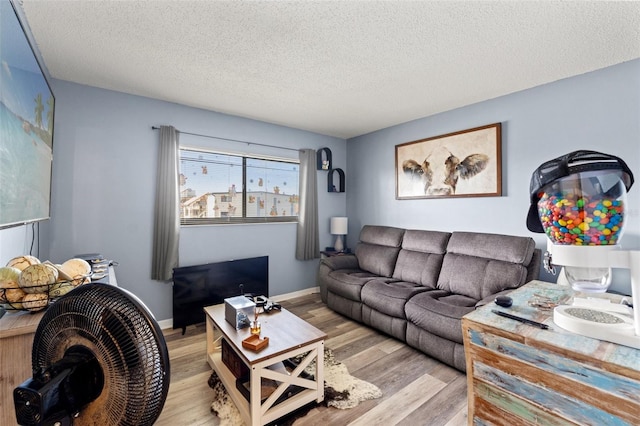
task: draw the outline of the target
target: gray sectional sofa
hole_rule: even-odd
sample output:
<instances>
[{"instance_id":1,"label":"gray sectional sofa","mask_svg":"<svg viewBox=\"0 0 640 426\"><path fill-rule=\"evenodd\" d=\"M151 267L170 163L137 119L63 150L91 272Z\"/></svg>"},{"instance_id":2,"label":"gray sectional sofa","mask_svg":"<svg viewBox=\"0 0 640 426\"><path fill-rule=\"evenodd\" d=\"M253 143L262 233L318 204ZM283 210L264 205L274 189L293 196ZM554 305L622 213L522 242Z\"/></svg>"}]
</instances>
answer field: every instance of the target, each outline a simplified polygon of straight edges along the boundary
<instances>
[{"instance_id":1,"label":"gray sectional sofa","mask_svg":"<svg viewBox=\"0 0 640 426\"><path fill-rule=\"evenodd\" d=\"M493 302L494 298L537 278L540 270L541 255L532 238L515 236L468 232L446 232L422 230L408 230L392 227L367 225L362 228L354 254L335 256L321 259L317 277L322 299L330 308L348 317L384 332L461 371L466 371L460 318L478 306Z\"/></svg>"}]
</instances>

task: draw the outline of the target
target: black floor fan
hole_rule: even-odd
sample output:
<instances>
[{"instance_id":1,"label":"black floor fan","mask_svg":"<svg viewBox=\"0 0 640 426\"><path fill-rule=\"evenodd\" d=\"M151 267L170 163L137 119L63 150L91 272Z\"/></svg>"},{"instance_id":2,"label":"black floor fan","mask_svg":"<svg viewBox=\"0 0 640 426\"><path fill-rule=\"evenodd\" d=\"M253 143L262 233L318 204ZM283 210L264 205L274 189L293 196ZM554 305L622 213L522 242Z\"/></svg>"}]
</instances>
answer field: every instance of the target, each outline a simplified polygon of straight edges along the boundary
<instances>
[{"instance_id":1,"label":"black floor fan","mask_svg":"<svg viewBox=\"0 0 640 426\"><path fill-rule=\"evenodd\" d=\"M14 389L14 401L17 421L21 425L152 425L161 413L168 393L170 378L170 367L167 346L159 326L143 303L130 293L118 287L102 284L85 284L75 289L52 304L45 313L35 333L32 355L33 377Z\"/></svg>"}]
</instances>

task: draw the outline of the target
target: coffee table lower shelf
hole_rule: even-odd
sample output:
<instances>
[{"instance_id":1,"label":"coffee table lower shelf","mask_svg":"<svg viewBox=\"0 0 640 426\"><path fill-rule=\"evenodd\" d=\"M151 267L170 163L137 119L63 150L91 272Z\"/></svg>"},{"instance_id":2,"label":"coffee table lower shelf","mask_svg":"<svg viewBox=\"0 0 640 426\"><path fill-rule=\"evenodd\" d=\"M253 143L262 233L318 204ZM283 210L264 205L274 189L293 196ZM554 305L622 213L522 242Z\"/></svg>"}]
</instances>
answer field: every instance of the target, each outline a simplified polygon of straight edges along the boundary
<instances>
[{"instance_id":1,"label":"coffee table lower shelf","mask_svg":"<svg viewBox=\"0 0 640 426\"><path fill-rule=\"evenodd\" d=\"M217 374L246 424L253 426L264 425L274 421L313 401L320 402L324 401L324 339L325 335L318 330L318 334L304 343L295 344L271 354L268 350L276 350L276 344L256 354L241 347L242 332L233 329L219 317L220 310L215 307L208 307L206 320L207 336L207 362ZM249 402L236 386L236 377L223 361L222 356L221 339L225 339L230 347L249 368L250 392ZM307 354L293 371L289 372L280 368L268 368L277 365L281 365L283 361L303 354ZM279 384L270 396L263 400L261 392L262 378L273 380ZM278 316L278 320L286 321L290 325L300 321L303 329L308 325L302 320L283 310ZM314 378L310 378L304 374L304 370L313 360L321 360L316 365ZM295 386L300 391L288 397L282 398L290 386ZM270 338L275 342L284 341L285 339Z\"/></svg>"},{"instance_id":2,"label":"coffee table lower shelf","mask_svg":"<svg viewBox=\"0 0 640 426\"><path fill-rule=\"evenodd\" d=\"M255 404L259 414L258 416L252 416L250 402L236 389L236 378L222 361L221 351L217 351L208 355L208 360L209 364L219 377L244 420L247 425L263 425L271 422L313 401L321 402L322 398L318 401L318 393L317 389L307 389L281 402L274 406L270 406L272 402L271 397L261 404ZM254 382L260 384L262 378L266 376L259 373L261 371L268 371L267 375L273 376L269 374L275 371L266 369L266 365L261 367L255 366L251 372L251 401L261 401L260 389L260 385L254 386ZM305 347L295 353L270 360L268 365L272 365L288 358L307 352L313 348ZM279 388L283 386L288 387L289 383L281 383ZM268 377L276 380L276 377Z\"/></svg>"}]
</instances>

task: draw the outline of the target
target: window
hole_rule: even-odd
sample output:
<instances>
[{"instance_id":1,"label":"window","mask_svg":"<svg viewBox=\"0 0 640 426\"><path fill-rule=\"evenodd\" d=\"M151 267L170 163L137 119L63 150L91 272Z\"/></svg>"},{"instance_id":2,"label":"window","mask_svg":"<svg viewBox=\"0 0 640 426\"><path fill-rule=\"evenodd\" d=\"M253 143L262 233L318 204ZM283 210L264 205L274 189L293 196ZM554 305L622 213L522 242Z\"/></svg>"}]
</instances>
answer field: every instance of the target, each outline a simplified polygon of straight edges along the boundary
<instances>
[{"instance_id":1,"label":"window","mask_svg":"<svg viewBox=\"0 0 640 426\"><path fill-rule=\"evenodd\" d=\"M190 149L180 149L180 212L181 224L186 225L228 223L285 222L294 222L298 220L299 206L299 162L295 160L278 159L254 156L246 156Z\"/></svg>"}]
</instances>

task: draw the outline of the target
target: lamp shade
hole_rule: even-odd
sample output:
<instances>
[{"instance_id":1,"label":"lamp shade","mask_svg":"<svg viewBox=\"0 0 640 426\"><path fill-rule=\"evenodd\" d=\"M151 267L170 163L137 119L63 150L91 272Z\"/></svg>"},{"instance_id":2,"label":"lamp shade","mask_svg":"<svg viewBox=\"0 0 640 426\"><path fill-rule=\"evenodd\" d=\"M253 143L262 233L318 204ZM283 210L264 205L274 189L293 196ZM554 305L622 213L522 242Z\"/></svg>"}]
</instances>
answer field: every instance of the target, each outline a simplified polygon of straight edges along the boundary
<instances>
[{"instance_id":1,"label":"lamp shade","mask_svg":"<svg viewBox=\"0 0 640 426\"><path fill-rule=\"evenodd\" d=\"M348 232L348 217L332 217L330 221L330 233L333 235L346 235Z\"/></svg>"}]
</instances>

